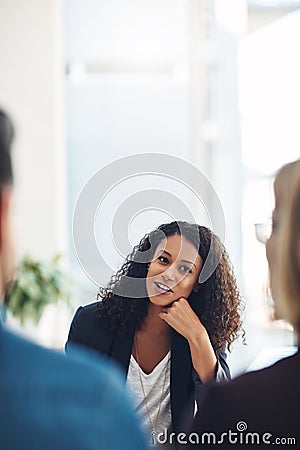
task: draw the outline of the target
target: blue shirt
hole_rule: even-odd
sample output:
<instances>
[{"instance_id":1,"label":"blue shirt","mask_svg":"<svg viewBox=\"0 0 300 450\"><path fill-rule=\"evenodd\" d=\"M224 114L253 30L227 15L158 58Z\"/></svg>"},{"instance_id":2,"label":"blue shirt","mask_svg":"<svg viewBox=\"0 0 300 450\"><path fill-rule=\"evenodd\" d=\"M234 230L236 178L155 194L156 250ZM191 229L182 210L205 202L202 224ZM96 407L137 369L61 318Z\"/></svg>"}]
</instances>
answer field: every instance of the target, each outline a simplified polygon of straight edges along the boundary
<instances>
[{"instance_id":1,"label":"blue shirt","mask_svg":"<svg viewBox=\"0 0 300 450\"><path fill-rule=\"evenodd\" d=\"M58 352L48 350L27 341L6 330L0 320L0 448L4 450L49 450L122 450L146 450L146 445L130 404L124 391L122 379L117 369L102 358L95 361L81 352L68 357Z\"/></svg>"}]
</instances>

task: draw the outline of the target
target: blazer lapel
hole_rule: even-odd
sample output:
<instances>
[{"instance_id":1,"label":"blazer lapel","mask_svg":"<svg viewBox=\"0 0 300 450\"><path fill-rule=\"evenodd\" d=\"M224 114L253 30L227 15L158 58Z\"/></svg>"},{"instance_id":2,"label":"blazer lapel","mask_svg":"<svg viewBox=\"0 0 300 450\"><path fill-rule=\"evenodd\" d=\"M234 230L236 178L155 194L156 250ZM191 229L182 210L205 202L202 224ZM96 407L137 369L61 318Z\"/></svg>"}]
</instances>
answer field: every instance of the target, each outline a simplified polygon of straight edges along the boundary
<instances>
[{"instance_id":1,"label":"blazer lapel","mask_svg":"<svg viewBox=\"0 0 300 450\"><path fill-rule=\"evenodd\" d=\"M188 403L192 403L190 400L192 392L191 379L192 381L191 372L192 368L189 345L185 338L174 330L172 331L171 352L171 377L170 381L171 387L171 406L173 421L173 431L178 432L185 430L180 430L181 421L183 412L186 411L189 415L190 411L187 411ZM193 414L192 410L191 414Z\"/></svg>"},{"instance_id":2,"label":"blazer lapel","mask_svg":"<svg viewBox=\"0 0 300 450\"><path fill-rule=\"evenodd\" d=\"M125 335L119 336L121 335L116 334L113 341L109 356L111 356L113 360L120 364L120 365L124 371L124 375L126 380L132 349L134 336L133 334L124 336Z\"/></svg>"}]
</instances>

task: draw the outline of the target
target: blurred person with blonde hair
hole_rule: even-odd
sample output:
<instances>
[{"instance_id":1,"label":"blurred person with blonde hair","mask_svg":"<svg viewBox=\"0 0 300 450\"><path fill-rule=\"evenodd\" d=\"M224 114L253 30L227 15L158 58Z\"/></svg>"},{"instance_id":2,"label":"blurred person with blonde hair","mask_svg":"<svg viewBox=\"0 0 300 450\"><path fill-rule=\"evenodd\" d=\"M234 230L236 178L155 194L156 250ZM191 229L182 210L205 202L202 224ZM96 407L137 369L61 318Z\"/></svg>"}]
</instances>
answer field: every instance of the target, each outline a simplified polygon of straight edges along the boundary
<instances>
[{"instance_id":1,"label":"blurred person with blonde hair","mask_svg":"<svg viewBox=\"0 0 300 450\"><path fill-rule=\"evenodd\" d=\"M191 444L198 442L207 445L229 445L235 448L246 448L250 444L261 446L275 444L277 448L288 444L300 447L300 416L299 412L300 390L300 354L299 350L300 334L300 159L282 167L277 174L274 182L275 204L272 217L272 233L266 244L266 252L269 266L271 290L275 305L276 317L287 320L294 327L297 338L298 351L292 356L282 359L269 367L242 375L228 383L210 386L206 389L190 431Z\"/></svg>"},{"instance_id":2,"label":"blurred person with blonde hair","mask_svg":"<svg viewBox=\"0 0 300 450\"><path fill-rule=\"evenodd\" d=\"M274 186L277 202L273 217L273 223L275 227L279 225L278 220L283 220L278 231L281 244L278 258L278 262L273 271L274 275L271 283L273 296L276 301L277 317L286 319L294 328L297 335L297 340L298 346L300 341L300 160L283 167L277 177L277 182ZM267 249L270 254L273 245L270 238ZM294 176L290 177L293 170ZM270 275L272 278L272 273L270 270Z\"/></svg>"}]
</instances>

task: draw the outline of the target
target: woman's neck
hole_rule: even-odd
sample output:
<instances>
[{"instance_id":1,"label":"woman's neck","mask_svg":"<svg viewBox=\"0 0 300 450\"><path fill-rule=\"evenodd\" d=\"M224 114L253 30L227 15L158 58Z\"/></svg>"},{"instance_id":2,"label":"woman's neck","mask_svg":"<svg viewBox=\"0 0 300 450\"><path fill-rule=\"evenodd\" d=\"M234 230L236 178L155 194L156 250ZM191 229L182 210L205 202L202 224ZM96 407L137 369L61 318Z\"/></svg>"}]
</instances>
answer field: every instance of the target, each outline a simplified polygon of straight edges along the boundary
<instances>
[{"instance_id":1,"label":"woman's neck","mask_svg":"<svg viewBox=\"0 0 300 450\"><path fill-rule=\"evenodd\" d=\"M168 324L163 320L159 317L159 313L162 311L162 307L154 305L150 303L148 311L148 313L145 319L144 324L142 331L147 331L147 333L150 333L157 336L161 335L169 335L170 333L170 328Z\"/></svg>"}]
</instances>

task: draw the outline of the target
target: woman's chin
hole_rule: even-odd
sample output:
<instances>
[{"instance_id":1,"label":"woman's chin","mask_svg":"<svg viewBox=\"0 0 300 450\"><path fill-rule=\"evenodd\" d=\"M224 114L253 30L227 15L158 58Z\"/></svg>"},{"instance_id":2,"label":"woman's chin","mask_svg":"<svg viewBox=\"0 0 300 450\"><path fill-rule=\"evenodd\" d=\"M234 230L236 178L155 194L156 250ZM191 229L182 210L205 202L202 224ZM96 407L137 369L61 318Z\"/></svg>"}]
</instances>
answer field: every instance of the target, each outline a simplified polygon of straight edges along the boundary
<instances>
[{"instance_id":1,"label":"woman's chin","mask_svg":"<svg viewBox=\"0 0 300 450\"><path fill-rule=\"evenodd\" d=\"M149 299L152 304L156 306L165 307L171 307L172 305L176 299L172 298L170 298L171 296L164 294L154 294L149 296Z\"/></svg>"}]
</instances>

